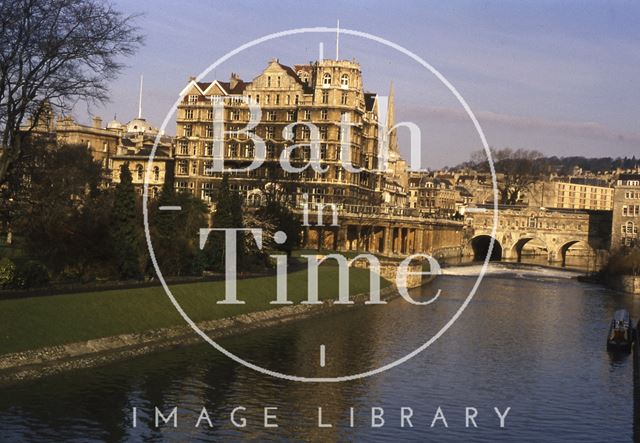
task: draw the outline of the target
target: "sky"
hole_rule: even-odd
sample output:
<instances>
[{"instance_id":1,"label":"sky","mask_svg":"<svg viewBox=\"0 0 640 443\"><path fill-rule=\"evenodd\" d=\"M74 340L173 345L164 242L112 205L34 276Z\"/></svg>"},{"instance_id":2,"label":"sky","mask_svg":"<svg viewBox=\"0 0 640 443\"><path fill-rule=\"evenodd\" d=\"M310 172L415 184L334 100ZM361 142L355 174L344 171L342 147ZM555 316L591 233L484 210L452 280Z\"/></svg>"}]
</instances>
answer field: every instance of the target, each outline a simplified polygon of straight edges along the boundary
<instances>
[{"instance_id":1,"label":"sky","mask_svg":"<svg viewBox=\"0 0 640 443\"><path fill-rule=\"evenodd\" d=\"M114 5L127 14L143 14L136 21L146 36L145 44L135 56L124 60L126 66L119 78L110 84L111 103L90 108L89 113L101 116L106 123L115 116L123 123L137 116L140 75L144 76L143 117L159 127L191 75L198 75L226 53L260 37L290 29L308 27L335 27L338 19L342 28L372 34L407 49L437 70L460 93L478 119L490 146L534 149L552 156L631 156L640 154L640 26L640 2L572 1L555 2L535 1L465 1L447 2L407 1L229 1L115 0ZM361 64L365 90L386 96L393 81L397 121L414 122L420 129L423 166L433 168L455 165L469 159L471 153L483 148L479 136L459 101L435 75L413 59L391 47L343 32L340 36L340 59L355 59ZM231 57L202 80L228 80L231 72L237 72L245 81L256 77L273 57L288 66L318 59L320 42L324 45L324 58L335 58L336 33L307 33L270 40ZM399 130L400 152L409 160L408 130ZM73 116L87 124L90 119L86 107L77 107ZM171 118L166 132L175 134L175 118Z\"/></svg>"}]
</instances>

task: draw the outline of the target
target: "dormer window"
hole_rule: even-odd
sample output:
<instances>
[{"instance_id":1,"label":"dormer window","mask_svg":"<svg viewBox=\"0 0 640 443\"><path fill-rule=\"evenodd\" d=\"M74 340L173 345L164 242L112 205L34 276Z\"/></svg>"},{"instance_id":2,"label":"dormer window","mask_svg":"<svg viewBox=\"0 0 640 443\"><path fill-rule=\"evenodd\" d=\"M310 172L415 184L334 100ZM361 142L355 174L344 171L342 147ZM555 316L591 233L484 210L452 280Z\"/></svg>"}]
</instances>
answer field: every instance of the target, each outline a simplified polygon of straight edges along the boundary
<instances>
[{"instance_id":1,"label":"dormer window","mask_svg":"<svg viewBox=\"0 0 640 443\"><path fill-rule=\"evenodd\" d=\"M343 74L341 77L340 81L342 89L343 88L348 88L349 86L349 78L348 74Z\"/></svg>"},{"instance_id":2,"label":"dormer window","mask_svg":"<svg viewBox=\"0 0 640 443\"><path fill-rule=\"evenodd\" d=\"M196 104L198 100L198 96L196 95L189 95L188 98L188 103L191 104Z\"/></svg>"},{"instance_id":3,"label":"dormer window","mask_svg":"<svg viewBox=\"0 0 640 443\"><path fill-rule=\"evenodd\" d=\"M329 73L325 73L323 76L323 86L326 87L330 86L331 84L331 74Z\"/></svg>"}]
</instances>

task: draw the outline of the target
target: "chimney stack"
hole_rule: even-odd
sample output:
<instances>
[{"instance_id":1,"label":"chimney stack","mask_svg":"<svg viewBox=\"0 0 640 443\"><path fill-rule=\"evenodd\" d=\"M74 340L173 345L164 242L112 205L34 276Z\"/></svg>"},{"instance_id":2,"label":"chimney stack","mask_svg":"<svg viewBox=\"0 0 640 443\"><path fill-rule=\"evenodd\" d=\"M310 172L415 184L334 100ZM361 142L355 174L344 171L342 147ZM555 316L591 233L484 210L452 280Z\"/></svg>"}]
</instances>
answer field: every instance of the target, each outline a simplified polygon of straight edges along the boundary
<instances>
[{"instance_id":1,"label":"chimney stack","mask_svg":"<svg viewBox=\"0 0 640 443\"><path fill-rule=\"evenodd\" d=\"M94 116L93 119L93 127L98 129L102 128L102 121L101 117L98 116Z\"/></svg>"},{"instance_id":2,"label":"chimney stack","mask_svg":"<svg viewBox=\"0 0 640 443\"><path fill-rule=\"evenodd\" d=\"M230 88L233 89L234 89L241 80L240 76L236 73L232 73L230 79Z\"/></svg>"}]
</instances>

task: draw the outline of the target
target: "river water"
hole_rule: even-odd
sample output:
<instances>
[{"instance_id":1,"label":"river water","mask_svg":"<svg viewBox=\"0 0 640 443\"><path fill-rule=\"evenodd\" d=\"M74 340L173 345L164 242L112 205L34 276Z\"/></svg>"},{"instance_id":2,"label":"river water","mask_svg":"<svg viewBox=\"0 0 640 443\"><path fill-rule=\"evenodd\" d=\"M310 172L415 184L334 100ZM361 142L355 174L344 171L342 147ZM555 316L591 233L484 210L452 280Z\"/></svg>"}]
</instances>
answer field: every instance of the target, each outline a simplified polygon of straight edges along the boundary
<instances>
[{"instance_id":1,"label":"river water","mask_svg":"<svg viewBox=\"0 0 640 443\"><path fill-rule=\"evenodd\" d=\"M636 320L640 314L640 298L572 280L570 274L542 269L507 273L498 265L493 265L470 304L450 329L428 349L400 366L365 379L339 383L301 383L272 378L239 365L206 344L179 348L97 368L79 370L0 390L0 441L244 441L460 441L579 442L633 441L632 357L608 354L605 347L609 321L618 307L628 308ZM448 268L433 284L411 292L416 299L430 299L439 288L442 296L428 306L415 306L398 297L387 305L356 308L227 339L221 344L247 360L276 371L308 377L333 377L370 370L406 355L436 333L458 309L475 280L468 268ZM177 427L154 424L154 407L167 414L177 405ZM465 427L465 408L476 408L475 426ZM235 407L247 408L236 413L236 422L246 418L246 428L235 427L229 416ZM279 428L264 427L264 407L277 407L268 411ZM384 426L372 427L371 411L384 416ZM194 427L204 406L213 426L205 421ZM401 428L401 408L414 414ZM324 368L319 364L319 348L324 345L326 352ZM502 429L494 407L502 414L510 406ZM323 423L332 427L318 427L318 407L322 407ZM439 407L442 413L431 428ZM132 410L137 407L135 428Z\"/></svg>"}]
</instances>

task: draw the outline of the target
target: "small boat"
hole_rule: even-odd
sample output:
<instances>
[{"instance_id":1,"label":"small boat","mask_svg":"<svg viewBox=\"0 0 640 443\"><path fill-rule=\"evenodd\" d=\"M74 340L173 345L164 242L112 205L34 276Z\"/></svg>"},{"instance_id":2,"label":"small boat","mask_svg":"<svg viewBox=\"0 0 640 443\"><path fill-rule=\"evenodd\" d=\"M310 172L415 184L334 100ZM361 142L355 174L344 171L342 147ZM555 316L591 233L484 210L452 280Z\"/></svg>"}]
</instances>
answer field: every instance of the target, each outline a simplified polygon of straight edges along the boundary
<instances>
[{"instance_id":1,"label":"small boat","mask_svg":"<svg viewBox=\"0 0 640 443\"><path fill-rule=\"evenodd\" d=\"M609 331L607 342L607 349L611 351L617 351L630 352L633 340L634 340L634 331L629 312L623 308L615 312Z\"/></svg>"}]
</instances>

